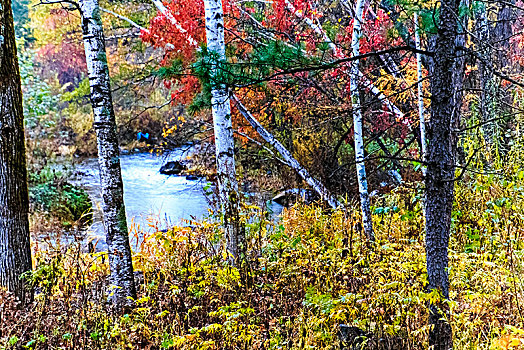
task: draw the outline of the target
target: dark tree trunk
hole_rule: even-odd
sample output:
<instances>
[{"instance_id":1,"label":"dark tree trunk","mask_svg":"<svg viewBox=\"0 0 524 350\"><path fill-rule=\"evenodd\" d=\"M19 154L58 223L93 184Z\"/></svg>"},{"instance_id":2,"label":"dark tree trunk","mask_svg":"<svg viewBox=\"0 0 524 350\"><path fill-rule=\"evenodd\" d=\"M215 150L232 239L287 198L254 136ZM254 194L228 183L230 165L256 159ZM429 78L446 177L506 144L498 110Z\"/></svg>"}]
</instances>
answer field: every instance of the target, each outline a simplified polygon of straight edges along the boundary
<instances>
[{"instance_id":1,"label":"dark tree trunk","mask_svg":"<svg viewBox=\"0 0 524 350\"><path fill-rule=\"evenodd\" d=\"M441 296L440 301L430 304L430 311L429 322L431 326L429 337L430 348L434 350L447 350L452 348L452 331L447 319L449 315L449 308L446 301L449 299L448 250L454 192L455 162L457 143L457 138L453 131L459 123L459 116L462 99L461 93L464 74L464 56L462 51L457 48L463 45L464 39L457 21L461 0L443 0L440 10L440 18L438 31L432 43L433 50L435 54L432 66L431 86L432 100L428 137L427 170L425 181L426 189L425 209L426 225L426 252L429 289L438 292Z\"/></svg>"},{"instance_id":2,"label":"dark tree trunk","mask_svg":"<svg viewBox=\"0 0 524 350\"><path fill-rule=\"evenodd\" d=\"M102 196L103 201L102 205L110 267L110 284L114 286L112 300L114 305L119 309L133 305L128 297L136 298L132 260L132 256L129 241L125 209L123 198L123 184L121 174L119 148L116 130L116 124L112 100L104 37L98 0L82 0L79 5L82 17L83 36L90 86L91 102L94 114L94 126L97 135L98 155Z\"/></svg>"},{"instance_id":3,"label":"dark tree trunk","mask_svg":"<svg viewBox=\"0 0 524 350\"><path fill-rule=\"evenodd\" d=\"M31 294L19 276L32 269L28 212L29 208L26 165L21 84L16 48L13 18L10 0L0 0L0 286L5 287L16 295L23 303L31 300Z\"/></svg>"}]
</instances>

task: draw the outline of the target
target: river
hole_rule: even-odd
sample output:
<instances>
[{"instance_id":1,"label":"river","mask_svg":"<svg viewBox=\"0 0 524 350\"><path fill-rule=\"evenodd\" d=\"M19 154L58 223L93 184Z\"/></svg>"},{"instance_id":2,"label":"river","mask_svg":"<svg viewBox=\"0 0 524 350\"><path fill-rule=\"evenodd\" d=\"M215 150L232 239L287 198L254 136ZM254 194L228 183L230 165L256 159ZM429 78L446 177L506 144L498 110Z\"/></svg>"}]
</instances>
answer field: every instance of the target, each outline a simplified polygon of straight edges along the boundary
<instances>
[{"instance_id":1,"label":"river","mask_svg":"<svg viewBox=\"0 0 524 350\"><path fill-rule=\"evenodd\" d=\"M207 182L204 177L197 180L187 180L185 176L168 176L159 173L160 167L168 161L184 159L187 155L186 151L179 149L172 152L167 156L159 156L148 153L125 154L121 156L121 165L124 188L124 199L128 221L128 225L139 225L141 230L145 231L164 229L177 225L189 225L191 220L200 220L209 214L209 202L204 189ZM94 208L93 223L86 231L86 240L98 242L97 249L105 249L105 241L101 209L101 202L98 163L96 158L88 158L75 165L75 172L74 183L83 187L88 193L93 203ZM276 203L270 202L271 208L277 215L283 208Z\"/></svg>"}]
</instances>

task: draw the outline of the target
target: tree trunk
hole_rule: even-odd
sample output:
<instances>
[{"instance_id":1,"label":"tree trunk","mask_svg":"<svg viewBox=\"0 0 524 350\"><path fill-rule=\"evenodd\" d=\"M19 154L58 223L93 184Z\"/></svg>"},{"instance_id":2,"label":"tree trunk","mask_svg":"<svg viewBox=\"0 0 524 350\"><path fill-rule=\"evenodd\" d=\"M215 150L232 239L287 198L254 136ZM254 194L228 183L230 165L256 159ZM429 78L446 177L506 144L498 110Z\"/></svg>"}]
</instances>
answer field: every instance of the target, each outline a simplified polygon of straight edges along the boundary
<instances>
[{"instance_id":1,"label":"tree trunk","mask_svg":"<svg viewBox=\"0 0 524 350\"><path fill-rule=\"evenodd\" d=\"M515 13L515 0L512 0L507 2L503 2L497 16L497 21L493 31L493 38L496 38L495 49L494 66L504 73L509 75L516 72L512 71L516 65L511 65L511 58L514 53L510 40L514 35L513 30L513 24L518 19ZM504 119L497 123L497 128L501 131L499 135L501 142L500 148L502 152L507 153L511 147L509 144L510 139L506 137L504 131L508 129L513 119L511 116L515 111L512 107L514 103L513 92L502 86L499 78L497 84L495 84L496 99L499 101L498 106L498 111L500 115L504 116Z\"/></svg>"},{"instance_id":2,"label":"tree trunk","mask_svg":"<svg viewBox=\"0 0 524 350\"><path fill-rule=\"evenodd\" d=\"M307 182L320 196L324 200L335 210L340 204L337 200L322 183L312 177L309 173L275 137L260 124L260 122L254 118L237 97L234 94L232 97L235 101L238 109L244 117L261 137L272 146L276 149L278 153L282 156L285 162L301 176L303 180Z\"/></svg>"},{"instance_id":3,"label":"tree trunk","mask_svg":"<svg viewBox=\"0 0 524 350\"><path fill-rule=\"evenodd\" d=\"M293 168L320 196L321 198L325 200L334 208L338 207L340 204L324 185L312 177L306 169L293 157L291 152L266 129L260 123L247 109L241 102L237 96L233 94L232 97L236 102L239 110L244 117L262 138L276 149L278 153L282 156L289 166ZM187 33L187 31L183 28L180 25L172 15L159 0L152 0L157 8L175 27L183 33ZM127 18L110 11L104 10L126 21L135 27L142 30L149 31ZM191 36L187 35L187 38L190 43L196 46L196 42Z\"/></svg>"},{"instance_id":4,"label":"tree trunk","mask_svg":"<svg viewBox=\"0 0 524 350\"><path fill-rule=\"evenodd\" d=\"M461 104L461 92L464 74L464 55L457 48L463 41L459 34L458 21L460 0L443 0L440 9L440 20L438 26L438 31L433 41L432 50L435 54L432 67L431 83L432 105L428 134L427 167L425 181L426 190L425 207L426 229L426 253L429 289L440 294L439 300L429 305L430 310L429 321L431 327L429 337L430 348L434 350L447 350L452 348L452 329L447 320L449 316L449 307L447 302L449 298L448 253L452 209L454 197L455 164L457 137L452 132L458 123Z\"/></svg>"},{"instance_id":5,"label":"tree trunk","mask_svg":"<svg viewBox=\"0 0 524 350\"><path fill-rule=\"evenodd\" d=\"M482 129L484 138L489 150L498 143L498 140L496 127L497 123L493 120L497 113L495 94L495 84L496 84L492 70L493 63L492 54L493 56L491 38L492 30L490 21L487 14L489 3L481 4L476 15L476 25L478 41L477 43L479 54L486 63L478 66L481 92L480 97L480 109L482 121Z\"/></svg>"},{"instance_id":6,"label":"tree trunk","mask_svg":"<svg viewBox=\"0 0 524 350\"><path fill-rule=\"evenodd\" d=\"M365 158L364 152L363 129L362 125L363 121L361 107L359 90L360 64L359 59L351 62L350 85L353 117L356 165L362 215L363 228L366 235L370 241L374 241L374 236L371 211L370 208L370 201L364 160ZM353 25L352 41L351 44L353 56L355 57L360 55L360 41L362 34L361 25L362 19L362 15L365 4L365 0L357 0Z\"/></svg>"},{"instance_id":7,"label":"tree trunk","mask_svg":"<svg viewBox=\"0 0 524 350\"><path fill-rule=\"evenodd\" d=\"M416 53L417 67L417 77L418 81L417 85L418 93L418 109L420 125L419 126L420 130L421 150L421 157L423 161L425 161L427 152L426 145L426 125L424 113L423 86L422 62L422 58L420 53ZM421 49L420 34L420 29L418 21L418 15L415 11L414 15L415 37L415 49ZM423 169L424 174L426 168L424 164Z\"/></svg>"},{"instance_id":8,"label":"tree trunk","mask_svg":"<svg viewBox=\"0 0 524 350\"><path fill-rule=\"evenodd\" d=\"M104 37L98 0L82 0L79 5L82 17L83 36L90 86L91 99L94 115L94 126L97 136L98 152L102 197L102 205L108 250L110 269L110 282L113 287L111 300L117 309L121 310L133 304L127 297L136 298L132 261L123 195L123 185L121 173L119 149L116 128L116 124L112 100Z\"/></svg>"},{"instance_id":9,"label":"tree trunk","mask_svg":"<svg viewBox=\"0 0 524 350\"><path fill-rule=\"evenodd\" d=\"M13 17L10 0L0 0L0 286L5 287L12 292L24 303L31 300L32 294L25 286L25 282L19 278L24 273L31 270L32 266L30 243L29 221L28 217L29 205L27 182L21 82L17 57Z\"/></svg>"},{"instance_id":10,"label":"tree trunk","mask_svg":"<svg viewBox=\"0 0 524 350\"><path fill-rule=\"evenodd\" d=\"M245 248L245 241L244 232L239 219L239 197L235 166L234 151L234 144L230 103L227 87L223 83L216 81L220 73L220 66L226 62L225 47L223 9L221 0L204 0L207 46L210 55L216 55L211 72L212 98L212 110L214 127L219 195L224 217L224 224L228 253L233 261L239 261Z\"/></svg>"},{"instance_id":11,"label":"tree trunk","mask_svg":"<svg viewBox=\"0 0 524 350\"><path fill-rule=\"evenodd\" d=\"M360 65L358 60L352 62L351 67L351 78L350 80L354 127L355 151L357 173L364 231L369 240L374 241L374 236L370 206L370 200L364 161L364 147L362 127L362 115L360 105L360 99L358 87L359 80L362 79L373 95L389 108L397 117L403 117L404 115L379 89L360 72ZM331 40L322 28L309 18L300 12L288 1L286 1L286 6L296 16L303 19L329 45L335 56L340 58L345 56L342 52ZM366 2L358 0L355 9L355 17L353 25L352 48L352 53L354 57L360 55L360 39L362 35L361 27L362 15Z\"/></svg>"}]
</instances>

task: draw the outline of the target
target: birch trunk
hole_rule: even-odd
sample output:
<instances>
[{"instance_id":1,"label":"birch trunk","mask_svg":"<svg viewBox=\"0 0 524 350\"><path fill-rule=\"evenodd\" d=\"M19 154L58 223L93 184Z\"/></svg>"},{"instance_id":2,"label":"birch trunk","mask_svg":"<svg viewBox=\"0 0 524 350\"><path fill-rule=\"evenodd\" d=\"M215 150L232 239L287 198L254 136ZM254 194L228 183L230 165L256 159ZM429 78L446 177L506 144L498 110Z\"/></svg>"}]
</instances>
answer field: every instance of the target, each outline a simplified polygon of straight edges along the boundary
<instances>
[{"instance_id":1,"label":"birch trunk","mask_svg":"<svg viewBox=\"0 0 524 350\"><path fill-rule=\"evenodd\" d=\"M230 102L227 87L222 83L215 81L219 74L220 66L226 62L225 47L223 9L221 0L204 0L207 47L210 54L215 55L216 59L211 70L212 100L211 98L215 140L218 184L219 190L219 195L224 217L224 223L228 254L232 260L236 261L240 259L245 247L245 237L239 218L239 203L238 184L236 178L234 151L234 144Z\"/></svg>"},{"instance_id":2,"label":"birch trunk","mask_svg":"<svg viewBox=\"0 0 524 350\"><path fill-rule=\"evenodd\" d=\"M370 241L374 241L374 236L370 203L364 158L363 126L362 125L363 121L360 100L359 88L360 66L359 59L351 62L350 86L353 115L355 150L357 177L359 188L360 199L364 232ZM355 16L353 26L352 40L351 44L353 56L360 56L360 39L362 35L361 27L362 15L365 4L365 0L357 0L355 11Z\"/></svg>"},{"instance_id":3,"label":"birch trunk","mask_svg":"<svg viewBox=\"0 0 524 350\"><path fill-rule=\"evenodd\" d=\"M94 127L96 131L97 138L102 198L102 205L110 268L110 282L113 287L111 300L118 310L132 306L132 302L127 297L136 298L132 261L123 195L123 185L120 164L120 159L115 117L112 100L104 37L98 0L81 0L79 5L82 17L82 24L83 36L90 86L91 101L94 114Z\"/></svg>"},{"instance_id":4,"label":"birch trunk","mask_svg":"<svg viewBox=\"0 0 524 350\"><path fill-rule=\"evenodd\" d=\"M418 81L417 85L418 95L418 109L420 125L421 153L422 159L424 162L426 158L426 126L424 114L423 87L422 78L423 80L422 67L422 59L421 54L417 52L416 54L417 66L417 77ZM415 11L414 15L415 35L415 49L421 49L420 39L418 14ZM425 164L422 169L424 174L426 169Z\"/></svg>"},{"instance_id":5,"label":"birch trunk","mask_svg":"<svg viewBox=\"0 0 524 350\"><path fill-rule=\"evenodd\" d=\"M21 84L16 48L13 18L10 0L0 0L0 287L5 287L24 303L30 301L32 295L25 287L25 283L19 277L24 273L31 270L32 266L30 243L29 221L28 217L29 205L27 182Z\"/></svg>"},{"instance_id":6,"label":"birch trunk","mask_svg":"<svg viewBox=\"0 0 524 350\"><path fill-rule=\"evenodd\" d=\"M266 129L259 122L245 107L237 96L232 93L232 98L236 101L237 107L244 117L262 138L276 149L279 154L283 157L287 165L293 168L320 196L322 198L328 202L331 207L335 208L339 206L340 204L324 185L312 177L309 173L275 137ZM176 20L158 0L152 0L157 8L173 25L183 33L187 33L179 24ZM149 31L127 18L107 10L103 10L118 17L139 29ZM188 40L191 44L196 43L192 37L188 35Z\"/></svg>"},{"instance_id":7,"label":"birch trunk","mask_svg":"<svg viewBox=\"0 0 524 350\"><path fill-rule=\"evenodd\" d=\"M306 169L300 165L300 164L284 146L268 131L257 121L234 94L232 98L235 100L238 109L244 117L261 137L268 143L276 149L290 167L296 171L320 196L323 200L327 201L330 206L335 209L340 205L336 199L322 183L312 177Z\"/></svg>"},{"instance_id":8,"label":"birch trunk","mask_svg":"<svg viewBox=\"0 0 524 350\"><path fill-rule=\"evenodd\" d=\"M404 117L403 113L387 99L385 95L370 81L366 79L360 71L360 65L358 60L352 62L351 67L351 74L350 85L353 113L356 164L363 225L364 231L369 240L374 241L374 236L367 179L364 161L364 148L362 124L362 117L358 84L359 80L363 79L365 83L373 94L393 112L398 117ZM286 5L291 12L305 21L318 35L322 36L323 40L329 45L335 56L340 58L345 56L342 52L327 35L323 29L312 20L306 16L301 15L289 1L286 1ZM352 53L354 57L360 55L360 39L362 35L361 27L362 15L365 5L364 1L358 0L356 5L352 39Z\"/></svg>"}]
</instances>

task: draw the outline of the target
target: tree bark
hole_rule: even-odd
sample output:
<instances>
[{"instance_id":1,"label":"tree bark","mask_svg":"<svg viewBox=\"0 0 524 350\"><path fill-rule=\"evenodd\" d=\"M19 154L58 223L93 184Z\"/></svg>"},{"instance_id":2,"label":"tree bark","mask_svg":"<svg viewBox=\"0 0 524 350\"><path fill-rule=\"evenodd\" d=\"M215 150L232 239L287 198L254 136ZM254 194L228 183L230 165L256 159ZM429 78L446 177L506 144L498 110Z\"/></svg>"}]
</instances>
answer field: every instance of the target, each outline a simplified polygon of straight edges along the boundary
<instances>
[{"instance_id":1,"label":"tree bark","mask_svg":"<svg viewBox=\"0 0 524 350\"><path fill-rule=\"evenodd\" d=\"M489 149L497 143L496 126L497 122L493 121L497 113L495 84L496 84L492 70L493 62L492 42L491 37L493 33L491 21L488 18L487 12L489 3L481 3L476 15L476 25L478 41L477 43L479 54L486 64L479 64L478 68L479 74L481 91L480 98L480 109L482 121L482 128L484 139Z\"/></svg>"},{"instance_id":2,"label":"tree bark","mask_svg":"<svg viewBox=\"0 0 524 350\"><path fill-rule=\"evenodd\" d=\"M426 158L427 149L426 144L426 125L424 113L423 86L422 79L423 81L422 66L422 58L420 53L416 53L417 67L417 80L418 104L419 122L421 146L421 157L424 162ZM415 11L414 15L415 37L415 49L421 49L420 34L420 29L418 21L418 15ZM424 175L426 170L425 165L422 167Z\"/></svg>"},{"instance_id":3,"label":"tree bark","mask_svg":"<svg viewBox=\"0 0 524 350\"><path fill-rule=\"evenodd\" d=\"M100 174L103 212L110 267L110 282L113 289L111 299L117 309L122 310L133 305L132 301L127 297L136 298L132 260L123 195L123 185L121 173L119 148L116 129L116 123L112 100L104 37L98 0L81 0L79 5L82 17L83 36L90 86L91 102L94 114L94 126L97 136L98 155Z\"/></svg>"},{"instance_id":4,"label":"tree bark","mask_svg":"<svg viewBox=\"0 0 524 350\"><path fill-rule=\"evenodd\" d=\"M364 231L367 237L370 241L374 241L374 236L370 203L365 165L364 161L365 157L363 135L363 129L362 125L363 121L361 108L359 88L360 66L359 59L351 62L350 86L353 116L356 165L362 215L362 219ZM365 0L357 0L353 25L352 41L351 44L353 56L360 56L360 41L362 34L361 25L362 19L362 15L365 4Z\"/></svg>"},{"instance_id":5,"label":"tree bark","mask_svg":"<svg viewBox=\"0 0 524 350\"><path fill-rule=\"evenodd\" d=\"M458 33L462 31L458 26L460 0L442 0L440 10L440 17L437 33L433 42L435 54L432 67L431 84L431 117L428 130L427 165L425 181L426 190L425 207L426 229L426 253L429 290L440 294L441 298L428 306L430 310L429 321L431 327L429 337L430 350L447 350L452 348L452 329L448 322L449 308L447 301L449 297L448 258L448 249L450 234L451 216L454 196L455 165L457 138L452 132L458 123L462 97L461 93L464 74L464 58L457 46L462 45L463 37Z\"/></svg>"},{"instance_id":6,"label":"tree bark","mask_svg":"<svg viewBox=\"0 0 524 350\"><path fill-rule=\"evenodd\" d=\"M31 271L32 265L30 243L29 220L28 215L29 209L23 116L21 83L17 55L13 17L10 0L0 0L0 286L5 287L24 303L29 302L32 298L32 293L26 288L26 284L20 278L23 273Z\"/></svg>"},{"instance_id":7,"label":"tree bark","mask_svg":"<svg viewBox=\"0 0 524 350\"><path fill-rule=\"evenodd\" d=\"M221 0L204 0L207 46L210 55L215 55L211 71L212 99L212 110L214 127L219 195L224 217L224 225L229 258L236 262L240 259L245 247L244 231L239 220L239 197L234 155L234 144L230 102L227 87L219 81L220 66L226 62L224 31L223 9Z\"/></svg>"},{"instance_id":8,"label":"tree bark","mask_svg":"<svg viewBox=\"0 0 524 350\"><path fill-rule=\"evenodd\" d=\"M340 204L337 200L322 183L312 177L309 173L275 137L256 120L235 95L231 97L235 100L237 108L244 117L261 137L268 143L276 149L279 154L283 157L284 161L302 177L320 196L324 200L335 210Z\"/></svg>"},{"instance_id":9,"label":"tree bark","mask_svg":"<svg viewBox=\"0 0 524 350\"><path fill-rule=\"evenodd\" d=\"M515 0L502 3L497 16L497 22L493 30L493 38L497 38L495 46L496 50L494 60L494 66L504 73L508 74L515 73L513 70L514 65L511 64L511 56L515 53L509 40L514 36L513 25L517 19L514 6ZM508 152L511 147L509 141L504 132L512 121L511 115L514 111L512 107L514 102L513 92L501 86L501 81L499 78L495 85L496 97L498 101L498 112L503 115L504 119L497 123L497 127L500 131L499 136L501 143L500 149L504 153Z\"/></svg>"}]
</instances>

